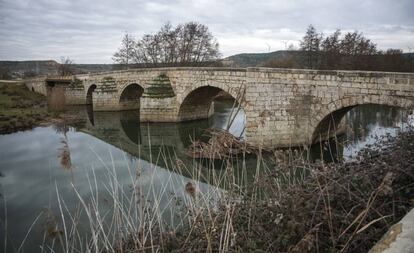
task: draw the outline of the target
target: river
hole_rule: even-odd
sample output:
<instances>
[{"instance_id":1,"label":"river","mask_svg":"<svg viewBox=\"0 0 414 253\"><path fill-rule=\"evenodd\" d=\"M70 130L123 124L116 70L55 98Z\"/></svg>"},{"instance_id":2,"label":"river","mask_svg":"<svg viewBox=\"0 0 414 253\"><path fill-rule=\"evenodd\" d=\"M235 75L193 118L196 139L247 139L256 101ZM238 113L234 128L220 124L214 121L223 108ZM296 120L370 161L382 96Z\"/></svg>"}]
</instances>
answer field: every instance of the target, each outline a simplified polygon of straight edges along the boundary
<instances>
[{"instance_id":1,"label":"river","mask_svg":"<svg viewBox=\"0 0 414 253\"><path fill-rule=\"evenodd\" d=\"M191 202L191 194L187 188L188 184L195 185L197 190L208 196L207 202L218 197L221 191L211 175L221 173L227 165L221 161L212 162L195 160L187 156L185 151L192 140L208 138L202 134L205 128L226 128L231 109L232 101L215 101L215 114L211 119L184 123L139 123L137 112L92 112L83 107L78 109L83 118L80 123L69 125L62 124L45 127L38 127L31 130L0 136L0 216L1 220L0 241L0 251L16 252L24 241L20 252L41 252L41 245L54 247L59 252L58 240L52 240L61 229L54 229L58 223L62 228L61 213L74 213L82 208L79 198L87 202L94 202L104 209L110 210L114 204L110 189L118 188L126 192L130 191L137 176L137 168L139 168L139 186L150 201L159 205L153 211L158 213L159 218L174 227L180 225L180 216L171 207L175 202L186 203ZM315 145L310 153L311 160L322 159L329 161L352 160L362 148L371 146L383 135L396 135L404 125L405 113L403 109L374 105L357 106L345 115L343 133L336 141L321 145ZM240 174L240 182L248 182L254 173L255 157L249 156L244 159L246 172ZM240 112L229 131L236 136L243 136L244 120L244 113ZM71 216L66 215L67 224ZM88 226L86 221L82 226Z\"/></svg>"}]
</instances>

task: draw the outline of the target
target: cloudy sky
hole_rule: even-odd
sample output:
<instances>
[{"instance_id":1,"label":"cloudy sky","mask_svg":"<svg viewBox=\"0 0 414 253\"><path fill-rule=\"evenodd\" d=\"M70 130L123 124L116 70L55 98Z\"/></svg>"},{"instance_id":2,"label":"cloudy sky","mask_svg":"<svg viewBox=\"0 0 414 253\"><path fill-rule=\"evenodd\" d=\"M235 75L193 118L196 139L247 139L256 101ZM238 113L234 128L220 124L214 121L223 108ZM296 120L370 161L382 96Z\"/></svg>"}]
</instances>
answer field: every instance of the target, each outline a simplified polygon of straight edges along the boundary
<instances>
[{"instance_id":1,"label":"cloudy sky","mask_svg":"<svg viewBox=\"0 0 414 253\"><path fill-rule=\"evenodd\" d=\"M146 33L156 32L162 24L168 21L175 24L191 21L197 21L208 26L213 34L218 39L223 56L246 52L265 52L284 49L286 45L293 44L297 45L309 24L313 24L319 31L328 34L338 28L345 31L357 30L362 32L382 49L393 47L414 52L414 0L408 0L275 0L233 0L155 0L149 1L133 0L0 0L0 60L24 60L53 59L58 60L63 56L69 57L77 63L112 63L111 57L119 46L123 33L126 31L139 37Z\"/></svg>"}]
</instances>

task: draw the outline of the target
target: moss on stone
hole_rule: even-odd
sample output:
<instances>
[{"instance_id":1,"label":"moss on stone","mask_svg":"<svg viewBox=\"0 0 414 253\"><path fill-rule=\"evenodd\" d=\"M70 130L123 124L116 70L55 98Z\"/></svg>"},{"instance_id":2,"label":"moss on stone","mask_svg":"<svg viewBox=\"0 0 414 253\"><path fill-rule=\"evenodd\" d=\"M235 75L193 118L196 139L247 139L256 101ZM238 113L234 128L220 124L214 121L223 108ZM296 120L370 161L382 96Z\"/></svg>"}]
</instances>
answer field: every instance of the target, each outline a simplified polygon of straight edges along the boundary
<instances>
[{"instance_id":1,"label":"moss on stone","mask_svg":"<svg viewBox=\"0 0 414 253\"><path fill-rule=\"evenodd\" d=\"M101 82L101 85L98 86L99 89L105 92L117 91L117 88L115 79L111 76L106 76L105 78L104 76Z\"/></svg>"},{"instance_id":2,"label":"moss on stone","mask_svg":"<svg viewBox=\"0 0 414 253\"><path fill-rule=\"evenodd\" d=\"M148 86L143 95L143 97L154 98L167 98L174 97L175 95L173 88L172 88L170 80L168 76L164 74L162 74L151 80L148 84Z\"/></svg>"},{"instance_id":3,"label":"moss on stone","mask_svg":"<svg viewBox=\"0 0 414 253\"><path fill-rule=\"evenodd\" d=\"M82 80L79 79L75 77L74 80L73 78L69 85L70 88L74 89L78 89L83 90L84 88Z\"/></svg>"}]
</instances>

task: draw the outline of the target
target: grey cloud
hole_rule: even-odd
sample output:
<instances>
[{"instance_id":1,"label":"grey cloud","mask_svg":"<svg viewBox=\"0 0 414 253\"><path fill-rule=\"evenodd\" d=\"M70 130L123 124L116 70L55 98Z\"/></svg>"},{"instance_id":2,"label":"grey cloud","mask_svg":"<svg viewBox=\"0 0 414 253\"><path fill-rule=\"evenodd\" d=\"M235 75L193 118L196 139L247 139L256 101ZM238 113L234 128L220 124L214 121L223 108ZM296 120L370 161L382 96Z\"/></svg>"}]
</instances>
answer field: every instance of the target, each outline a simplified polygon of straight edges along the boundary
<instances>
[{"instance_id":1,"label":"grey cloud","mask_svg":"<svg viewBox=\"0 0 414 253\"><path fill-rule=\"evenodd\" d=\"M97 1L81 0L0 0L0 60L49 59L57 59L61 56L69 56L79 63L110 63L112 54L118 48L123 31L128 31L138 36L154 32L166 21L170 21L174 24L190 21L198 21L209 26L221 45L221 50L224 56L244 52L266 52L270 46L272 50L284 49L286 43L297 44L309 24L315 25L318 30L327 34L338 28L345 30L359 30L378 44L379 48L398 47L406 50L408 46L414 46L414 2L410 0L393 1L389 0L368 1L354 0L344 1L310 0L273 1L253 0L240 1L228 0L201 0L197 1L183 0L160 0L150 1L128 0L119 1L103 0Z\"/></svg>"}]
</instances>

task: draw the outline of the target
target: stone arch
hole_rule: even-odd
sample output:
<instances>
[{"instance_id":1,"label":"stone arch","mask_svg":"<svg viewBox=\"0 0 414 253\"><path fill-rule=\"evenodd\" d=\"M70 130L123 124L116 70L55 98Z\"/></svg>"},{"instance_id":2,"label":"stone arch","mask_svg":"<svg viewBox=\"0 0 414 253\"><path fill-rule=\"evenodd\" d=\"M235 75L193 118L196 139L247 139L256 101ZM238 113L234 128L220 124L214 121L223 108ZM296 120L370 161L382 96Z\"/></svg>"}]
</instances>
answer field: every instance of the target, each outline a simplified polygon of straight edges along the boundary
<instances>
[{"instance_id":1,"label":"stone arch","mask_svg":"<svg viewBox=\"0 0 414 253\"><path fill-rule=\"evenodd\" d=\"M183 99L180 105L178 116L178 121L185 121L208 118L214 112L211 107L211 105L214 99L220 96L232 97L235 101L243 106L242 100L244 96L243 94L239 94L239 92L245 92L240 89L238 91L230 90L226 91L224 87L207 85L205 86L200 86L190 91L185 92L182 97Z\"/></svg>"},{"instance_id":2,"label":"stone arch","mask_svg":"<svg viewBox=\"0 0 414 253\"><path fill-rule=\"evenodd\" d=\"M140 99L143 95L144 91L143 87L136 83L133 83L126 85L120 93L119 100L119 110L135 110L140 108Z\"/></svg>"},{"instance_id":3,"label":"stone arch","mask_svg":"<svg viewBox=\"0 0 414 253\"><path fill-rule=\"evenodd\" d=\"M316 116L311 119L311 135L310 139L311 143L316 143L319 139L324 140L332 136L338 127L339 124L348 111L357 106L371 104L391 106L405 108L409 107L414 106L414 99L404 97L394 96L384 96L373 95L369 96L356 96L343 98L332 102L327 105L323 109L318 112L316 112Z\"/></svg>"},{"instance_id":4,"label":"stone arch","mask_svg":"<svg viewBox=\"0 0 414 253\"><path fill-rule=\"evenodd\" d=\"M92 85L91 84L87 90L86 97L86 105L93 105L93 93L97 87L97 85L93 84Z\"/></svg>"}]
</instances>

